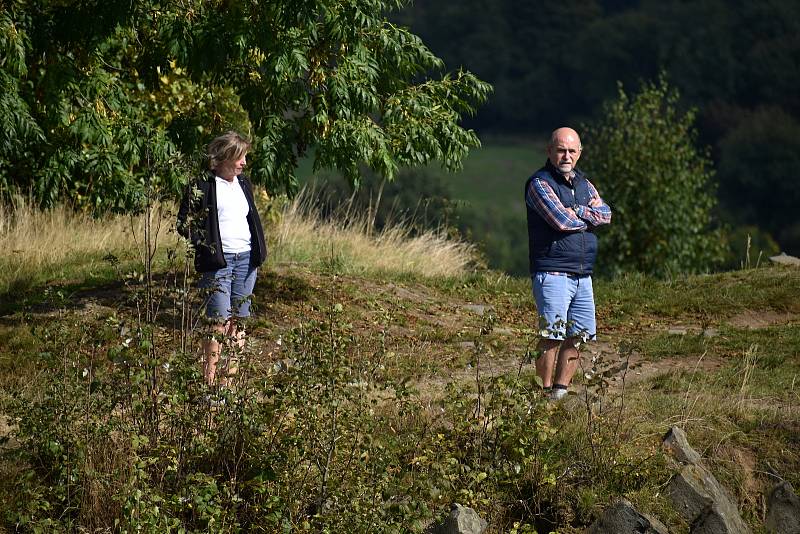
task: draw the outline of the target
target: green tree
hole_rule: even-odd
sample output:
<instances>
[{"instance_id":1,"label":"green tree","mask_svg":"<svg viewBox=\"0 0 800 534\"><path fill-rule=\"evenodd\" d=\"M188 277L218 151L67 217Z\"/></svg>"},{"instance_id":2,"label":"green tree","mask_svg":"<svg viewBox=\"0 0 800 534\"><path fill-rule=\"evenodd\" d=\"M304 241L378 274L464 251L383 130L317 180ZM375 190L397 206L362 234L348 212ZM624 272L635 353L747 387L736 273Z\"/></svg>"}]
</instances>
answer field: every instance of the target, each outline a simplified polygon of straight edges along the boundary
<instances>
[{"instance_id":1,"label":"green tree","mask_svg":"<svg viewBox=\"0 0 800 534\"><path fill-rule=\"evenodd\" d=\"M148 185L175 194L201 161L203 145L220 132L233 127L249 134L254 141L250 175L259 183L293 192L297 185L294 173L298 159L314 146L315 168L334 168L356 184L361 165L391 179L400 167L424 165L435 159L448 169L457 169L469 148L479 144L475 133L459 126L462 115L472 113L487 97L490 87L466 71L440 75L444 65L414 34L387 21L384 13L403 7L405 0L278 0L231 2L223 0L142 1L104 0L9 0L0 9L0 77L3 132L0 136L0 184L6 190L31 187L44 206L66 197L87 208L124 210L135 207Z\"/></svg>"},{"instance_id":2,"label":"green tree","mask_svg":"<svg viewBox=\"0 0 800 534\"><path fill-rule=\"evenodd\" d=\"M719 230L712 230L712 212L716 205L713 173L708 153L695 147L694 111L680 112L678 91L669 87L663 75L657 82L643 83L639 92L629 97L620 83L618 99L605 104L603 116L594 124L585 127L584 166L613 210L612 223L600 238L601 254L600 269L605 272L636 271L661 275L708 270L721 260L723 252Z\"/></svg>"}]
</instances>

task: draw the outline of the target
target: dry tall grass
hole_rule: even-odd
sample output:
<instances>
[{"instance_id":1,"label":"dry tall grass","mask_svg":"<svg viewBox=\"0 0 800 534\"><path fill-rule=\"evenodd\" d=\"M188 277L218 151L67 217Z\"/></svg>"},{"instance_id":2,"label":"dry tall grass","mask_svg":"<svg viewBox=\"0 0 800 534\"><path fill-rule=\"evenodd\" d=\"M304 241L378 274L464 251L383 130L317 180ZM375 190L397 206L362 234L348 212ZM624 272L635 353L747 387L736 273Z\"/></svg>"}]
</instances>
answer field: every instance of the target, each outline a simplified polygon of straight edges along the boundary
<instances>
[{"instance_id":1,"label":"dry tall grass","mask_svg":"<svg viewBox=\"0 0 800 534\"><path fill-rule=\"evenodd\" d=\"M345 273L383 273L431 277L463 274L475 257L474 245L450 239L442 232L429 232L413 237L407 226L399 224L378 232L373 231L369 215L342 217L343 222L323 221L308 208L314 201L309 195L302 195L287 206L283 214L268 232L272 243L270 263L302 263L313 267L329 267ZM21 197L9 205L0 203L0 290L3 294L21 283L30 284L57 278L80 278L104 262L102 258L110 253L123 259L137 260L143 258L142 239L145 217L139 216L109 215L98 219L62 206L43 211ZM175 212L172 206L158 206L151 215L151 226L160 246L174 246L177 238L173 231Z\"/></svg>"},{"instance_id":2,"label":"dry tall grass","mask_svg":"<svg viewBox=\"0 0 800 534\"><path fill-rule=\"evenodd\" d=\"M273 260L279 263L295 262L332 268L338 271L353 274L374 273L385 273L429 277L446 277L464 274L477 257L474 245L448 237L444 231L430 231L413 236L408 225L398 223L385 228L379 232L374 230L370 213L355 214L346 212L331 220L323 220L309 207L313 205L313 194L303 193L287 206L277 227L277 245L273 251Z\"/></svg>"},{"instance_id":3,"label":"dry tall grass","mask_svg":"<svg viewBox=\"0 0 800 534\"><path fill-rule=\"evenodd\" d=\"M0 291L5 292L20 282L39 280L43 278L69 276L76 270L89 271L109 253L133 259L141 256L142 230L145 216L110 215L100 218L95 218L62 205L50 210L41 210L23 198L18 197L10 204L0 204ZM160 240L167 232L171 217L168 210L156 209L150 217L154 220L153 229L158 228Z\"/></svg>"}]
</instances>

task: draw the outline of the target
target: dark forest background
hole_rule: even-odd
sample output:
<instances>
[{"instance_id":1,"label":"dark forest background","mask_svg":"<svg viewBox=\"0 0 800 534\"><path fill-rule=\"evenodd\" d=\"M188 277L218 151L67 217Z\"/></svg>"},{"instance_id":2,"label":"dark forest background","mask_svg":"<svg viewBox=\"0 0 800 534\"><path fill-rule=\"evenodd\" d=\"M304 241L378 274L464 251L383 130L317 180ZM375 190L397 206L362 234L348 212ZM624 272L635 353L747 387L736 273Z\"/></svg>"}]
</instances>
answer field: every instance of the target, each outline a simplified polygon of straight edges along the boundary
<instances>
[{"instance_id":1,"label":"dark forest background","mask_svg":"<svg viewBox=\"0 0 800 534\"><path fill-rule=\"evenodd\" d=\"M754 251L800 253L800 180L796 177L800 166L800 2L789 0L758 2L704 0L693 2L678 1L571 0L548 2L420 0L391 16L396 23L410 27L452 71L462 66L494 85L494 94L465 125L478 131L488 151L499 145L516 146L544 139L556 126L589 124L601 111L603 103L615 97L620 81L627 90L635 90L642 82L657 79L661 72L681 96L680 105L687 109L696 108L697 149L709 148L718 187L717 224L725 228L731 250L727 268L741 262L748 234L752 239ZM493 206L491 197L481 205L461 212L460 229L484 242L490 264L517 273L525 272L525 252L513 243L524 238L524 228L517 228L521 215L509 216L507 206ZM464 198L471 196L453 188L476 186L433 173L421 178L418 171L407 176L393 188L412 199L415 187L428 205L451 206L440 197ZM529 173L515 177L522 183L545 159L537 146L531 146ZM501 165L494 170L470 180L508 180Z\"/></svg>"}]
</instances>

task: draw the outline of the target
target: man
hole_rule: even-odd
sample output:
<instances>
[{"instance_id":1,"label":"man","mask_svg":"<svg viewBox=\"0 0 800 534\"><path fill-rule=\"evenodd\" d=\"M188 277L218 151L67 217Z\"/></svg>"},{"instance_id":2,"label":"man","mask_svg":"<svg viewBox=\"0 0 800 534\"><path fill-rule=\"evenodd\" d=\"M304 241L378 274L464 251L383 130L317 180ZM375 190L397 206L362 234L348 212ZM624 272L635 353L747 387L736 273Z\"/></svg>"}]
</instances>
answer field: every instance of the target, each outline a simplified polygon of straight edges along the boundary
<instances>
[{"instance_id":1,"label":"man","mask_svg":"<svg viewBox=\"0 0 800 534\"><path fill-rule=\"evenodd\" d=\"M525 188L529 242L529 256L534 298L540 318L541 338L538 345L540 355L536 361L536 371L552 400L557 400L566 395L571 380L578 367L580 342L592 339L596 336L595 309L591 276L597 250L597 241L593 228L610 222L611 210L600 197L596 189L575 166L581 155L582 147L578 134L572 128L559 128L552 133L547 149L548 160L545 165L527 180Z\"/></svg>"}]
</instances>

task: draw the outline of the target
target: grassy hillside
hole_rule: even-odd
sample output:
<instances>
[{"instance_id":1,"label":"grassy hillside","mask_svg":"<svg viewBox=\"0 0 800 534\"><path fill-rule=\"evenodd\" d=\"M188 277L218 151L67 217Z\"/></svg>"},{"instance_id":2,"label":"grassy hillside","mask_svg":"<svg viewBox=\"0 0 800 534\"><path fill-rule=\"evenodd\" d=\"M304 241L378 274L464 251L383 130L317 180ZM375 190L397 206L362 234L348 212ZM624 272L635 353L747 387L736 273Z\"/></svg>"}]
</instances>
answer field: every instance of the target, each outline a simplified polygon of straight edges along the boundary
<instances>
[{"instance_id":1,"label":"grassy hillside","mask_svg":"<svg viewBox=\"0 0 800 534\"><path fill-rule=\"evenodd\" d=\"M637 275L597 283L600 341L587 346L573 397L556 405L543 399L533 373L536 316L528 281L470 267L470 248L433 235L416 244L402 233L374 235L365 224L330 225L301 218L296 210L270 226L272 259L260 275L255 296L256 313L233 389L210 391L201 382L197 361L201 327L191 307L196 298L186 277L183 251L168 230L169 212L151 273L143 266L141 248L133 238L94 248L88 235L72 241L86 221L66 217L55 224L65 229L50 247L34 246L57 229L41 225L0 262L3 278L0 318L0 531L105 529L161 532L183 526L189 531L237 531L419 532L455 502L474 507L490 524L490 532L581 532L613 497L623 495L679 532L687 529L665 498L663 487L675 468L659 447L661 435L672 425L681 425L710 468L737 499L745 519L760 533L764 493L780 478L800 487L800 383L800 270L772 267L659 281ZM0 239L6 245L24 221L5 211ZM44 250L58 256L32 258ZM211 406L206 396L226 401Z\"/></svg>"}]
</instances>

